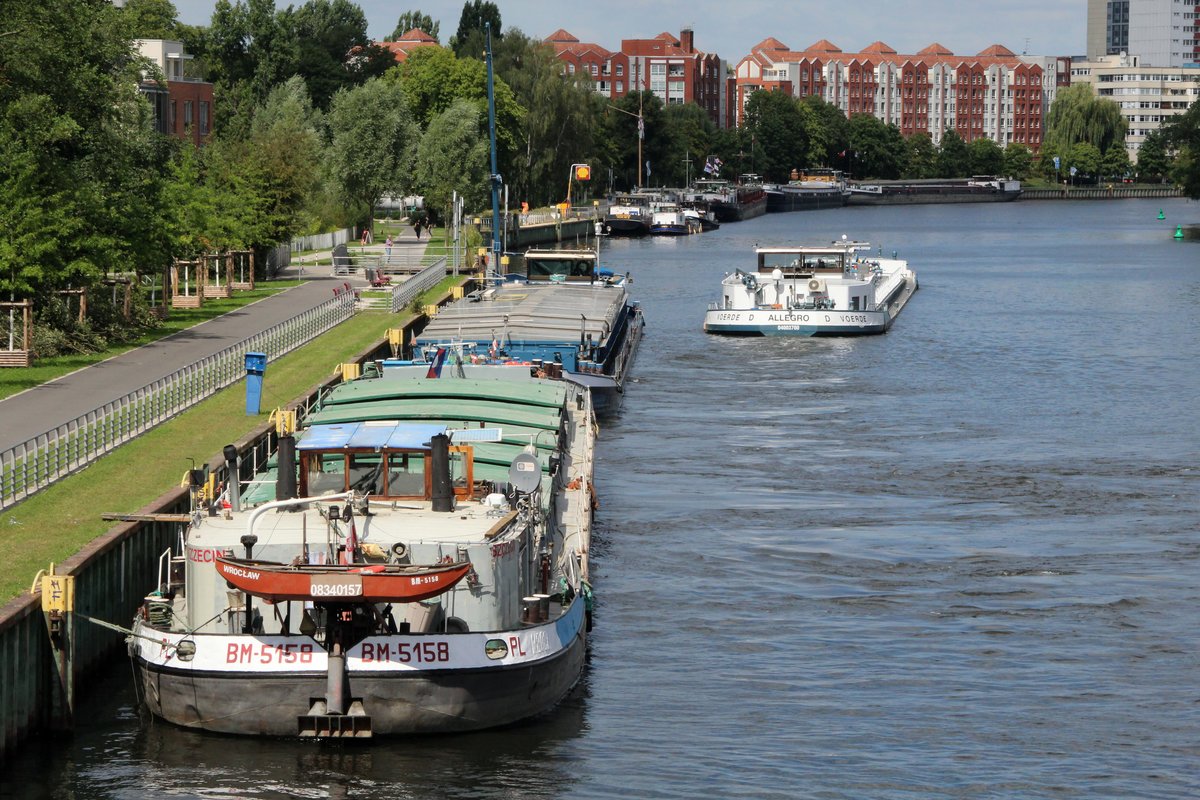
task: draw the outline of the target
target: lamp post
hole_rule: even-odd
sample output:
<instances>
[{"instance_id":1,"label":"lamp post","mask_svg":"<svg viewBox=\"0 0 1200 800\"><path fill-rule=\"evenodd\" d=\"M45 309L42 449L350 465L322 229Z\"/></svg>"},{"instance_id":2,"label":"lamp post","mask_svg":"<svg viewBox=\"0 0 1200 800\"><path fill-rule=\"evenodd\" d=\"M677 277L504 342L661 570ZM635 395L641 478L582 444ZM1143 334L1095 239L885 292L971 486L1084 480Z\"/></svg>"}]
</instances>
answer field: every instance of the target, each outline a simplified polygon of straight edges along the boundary
<instances>
[{"instance_id":1,"label":"lamp post","mask_svg":"<svg viewBox=\"0 0 1200 800\"><path fill-rule=\"evenodd\" d=\"M501 226L499 208L499 187L503 180L498 173L496 148L494 85L490 25L489 21L485 26L487 39L486 60L487 88L489 123L490 164L491 170L490 179L493 216L492 221L492 238L493 264L498 267L502 250L501 239Z\"/></svg>"}]
</instances>

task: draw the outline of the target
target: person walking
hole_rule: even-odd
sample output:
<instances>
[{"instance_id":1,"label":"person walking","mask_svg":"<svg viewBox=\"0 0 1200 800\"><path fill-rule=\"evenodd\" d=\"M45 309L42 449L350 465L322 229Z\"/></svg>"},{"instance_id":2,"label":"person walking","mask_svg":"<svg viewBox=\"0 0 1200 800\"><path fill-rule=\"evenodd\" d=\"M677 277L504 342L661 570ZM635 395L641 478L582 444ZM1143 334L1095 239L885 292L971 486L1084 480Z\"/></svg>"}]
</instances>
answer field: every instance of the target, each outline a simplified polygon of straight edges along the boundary
<instances>
[{"instance_id":1,"label":"person walking","mask_svg":"<svg viewBox=\"0 0 1200 800\"><path fill-rule=\"evenodd\" d=\"M393 243L393 237L389 234L385 242L385 263L390 263L392 253Z\"/></svg>"}]
</instances>

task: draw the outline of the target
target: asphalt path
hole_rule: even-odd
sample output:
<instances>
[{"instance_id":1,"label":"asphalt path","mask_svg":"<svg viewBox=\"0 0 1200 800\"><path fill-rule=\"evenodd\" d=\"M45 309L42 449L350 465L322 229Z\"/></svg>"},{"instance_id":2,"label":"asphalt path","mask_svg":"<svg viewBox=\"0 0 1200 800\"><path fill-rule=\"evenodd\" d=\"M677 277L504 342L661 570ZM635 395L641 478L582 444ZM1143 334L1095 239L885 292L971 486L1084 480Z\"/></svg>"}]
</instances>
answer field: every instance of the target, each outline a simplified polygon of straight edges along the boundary
<instances>
[{"instance_id":1,"label":"asphalt path","mask_svg":"<svg viewBox=\"0 0 1200 800\"><path fill-rule=\"evenodd\" d=\"M304 283L183 331L17 394L0 401L0 453L103 406L179 369L223 350L259 332L322 304L333 296L333 290L348 282L355 289L366 285L364 280L332 275L332 268L291 264L279 277L302 277ZM403 250L406 258L413 258L412 250L418 247L422 253L427 240L413 237L405 237L396 243L396 256ZM376 242L372 249L382 250L382 245Z\"/></svg>"}]
</instances>

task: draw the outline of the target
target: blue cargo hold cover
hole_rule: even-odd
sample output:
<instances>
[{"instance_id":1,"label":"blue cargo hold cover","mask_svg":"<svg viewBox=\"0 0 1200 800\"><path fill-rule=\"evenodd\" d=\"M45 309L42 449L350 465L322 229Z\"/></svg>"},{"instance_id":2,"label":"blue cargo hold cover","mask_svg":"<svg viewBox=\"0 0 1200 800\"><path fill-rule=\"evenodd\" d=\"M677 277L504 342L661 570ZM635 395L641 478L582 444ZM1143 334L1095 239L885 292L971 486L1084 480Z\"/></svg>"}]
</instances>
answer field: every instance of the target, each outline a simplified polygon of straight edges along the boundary
<instances>
[{"instance_id":1,"label":"blue cargo hold cover","mask_svg":"<svg viewBox=\"0 0 1200 800\"><path fill-rule=\"evenodd\" d=\"M445 425L383 421L365 421L345 424L318 424L306 429L297 445L300 450L329 450L341 448L392 449L428 449L431 437L446 430Z\"/></svg>"}]
</instances>

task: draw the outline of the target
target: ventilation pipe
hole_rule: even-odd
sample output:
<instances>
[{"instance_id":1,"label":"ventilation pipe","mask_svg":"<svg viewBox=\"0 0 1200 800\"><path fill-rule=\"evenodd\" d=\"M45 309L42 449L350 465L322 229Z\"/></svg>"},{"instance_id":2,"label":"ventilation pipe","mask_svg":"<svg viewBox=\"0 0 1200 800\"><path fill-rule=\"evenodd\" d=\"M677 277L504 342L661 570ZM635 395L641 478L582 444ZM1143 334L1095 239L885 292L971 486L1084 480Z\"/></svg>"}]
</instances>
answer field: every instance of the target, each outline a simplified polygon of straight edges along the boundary
<instances>
[{"instance_id":1,"label":"ventilation pipe","mask_svg":"<svg viewBox=\"0 0 1200 800\"><path fill-rule=\"evenodd\" d=\"M453 512L453 488L450 470L449 447L449 437L442 432L431 437L430 465L432 482L432 510L436 512Z\"/></svg>"}]
</instances>

